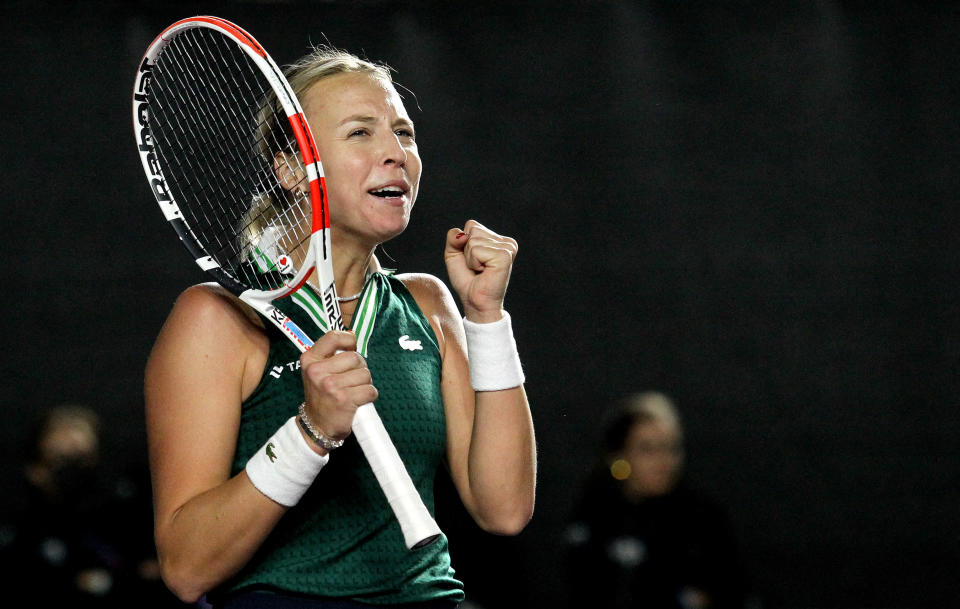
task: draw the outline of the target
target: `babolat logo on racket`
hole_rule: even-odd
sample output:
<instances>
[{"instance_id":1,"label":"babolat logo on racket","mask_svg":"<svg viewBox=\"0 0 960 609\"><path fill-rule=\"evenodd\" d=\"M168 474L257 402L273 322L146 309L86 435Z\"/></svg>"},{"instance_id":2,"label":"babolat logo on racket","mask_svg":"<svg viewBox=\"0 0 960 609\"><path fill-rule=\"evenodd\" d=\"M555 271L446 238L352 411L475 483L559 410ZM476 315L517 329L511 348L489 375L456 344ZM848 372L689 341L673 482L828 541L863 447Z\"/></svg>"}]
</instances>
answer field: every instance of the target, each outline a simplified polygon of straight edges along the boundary
<instances>
[{"instance_id":1,"label":"babolat logo on racket","mask_svg":"<svg viewBox=\"0 0 960 609\"><path fill-rule=\"evenodd\" d=\"M153 137L149 124L150 116L148 91L152 78L153 65L145 57L139 69L134 92L135 109L134 113L136 122L135 129L137 136L137 142L144 166L147 171L150 184L155 196L160 203L170 202L171 199L167 185L162 175L157 157L155 153Z\"/></svg>"}]
</instances>

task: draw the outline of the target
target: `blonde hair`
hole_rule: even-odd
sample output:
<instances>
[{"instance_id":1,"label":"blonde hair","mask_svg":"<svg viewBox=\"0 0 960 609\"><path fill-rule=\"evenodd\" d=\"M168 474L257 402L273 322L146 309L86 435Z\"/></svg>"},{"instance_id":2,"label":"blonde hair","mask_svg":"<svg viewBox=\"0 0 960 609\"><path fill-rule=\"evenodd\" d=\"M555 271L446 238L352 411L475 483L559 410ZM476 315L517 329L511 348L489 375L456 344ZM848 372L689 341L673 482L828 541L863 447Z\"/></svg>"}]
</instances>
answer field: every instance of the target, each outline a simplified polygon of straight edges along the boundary
<instances>
[{"instance_id":1,"label":"blonde hair","mask_svg":"<svg viewBox=\"0 0 960 609\"><path fill-rule=\"evenodd\" d=\"M311 51L293 63L288 65L284 69L284 73L291 87L298 98L304 94L313 84L325 78L339 74L348 73L366 74L384 81L392 85L391 68L385 64L373 62L343 50L327 45L319 45L312 47Z\"/></svg>"}]
</instances>

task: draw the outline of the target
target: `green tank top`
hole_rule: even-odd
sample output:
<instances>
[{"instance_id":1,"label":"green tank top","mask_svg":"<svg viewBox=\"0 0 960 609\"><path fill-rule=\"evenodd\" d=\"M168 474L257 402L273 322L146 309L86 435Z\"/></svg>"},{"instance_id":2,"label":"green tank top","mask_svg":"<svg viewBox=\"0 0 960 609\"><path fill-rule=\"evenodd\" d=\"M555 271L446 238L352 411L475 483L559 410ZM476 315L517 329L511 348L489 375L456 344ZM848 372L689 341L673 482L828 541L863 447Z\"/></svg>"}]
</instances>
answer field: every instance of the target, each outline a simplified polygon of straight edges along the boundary
<instances>
[{"instance_id":1,"label":"green tank top","mask_svg":"<svg viewBox=\"0 0 960 609\"><path fill-rule=\"evenodd\" d=\"M351 435L343 446L335 451L299 504L288 511L244 570L219 589L216 599L244 589L256 588L384 605L443 599L460 602L464 597L463 584L454 577L445 536L424 549L410 551L405 547L402 532L356 440ZM377 294L375 323L367 341L367 363L379 394L375 407L431 514L434 510L434 479L444 459L446 438L444 409L440 388L441 358L433 330L411 295L398 279L377 273L366 285L364 300L370 302L371 293ZM232 470L234 475L243 469L247 461L285 421L295 414L304 396L299 368L300 351L281 333L269 325L270 351L261 382L242 406L240 430ZM321 332L311 318L309 308L288 297L275 304L314 337Z\"/></svg>"}]
</instances>

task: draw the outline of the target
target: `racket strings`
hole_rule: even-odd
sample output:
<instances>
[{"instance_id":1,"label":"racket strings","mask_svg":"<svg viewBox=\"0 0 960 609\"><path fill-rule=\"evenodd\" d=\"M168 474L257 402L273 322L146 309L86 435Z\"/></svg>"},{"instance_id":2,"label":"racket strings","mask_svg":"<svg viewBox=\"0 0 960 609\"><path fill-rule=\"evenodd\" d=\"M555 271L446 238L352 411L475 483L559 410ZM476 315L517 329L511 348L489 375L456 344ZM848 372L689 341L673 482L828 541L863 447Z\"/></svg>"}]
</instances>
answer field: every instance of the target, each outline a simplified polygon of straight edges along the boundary
<instances>
[{"instance_id":1,"label":"racket strings","mask_svg":"<svg viewBox=\"0 0 960 609\"><path fill-rule=\"evenodd\" d=\"M259 290L273 290L283 286L293 268L280 268L278 264L283 255L306 249L310 214L305 175L294 136L269 84L255 63L238 47L217 32L203 28L181 32L164 50L158 59L150 85L150 126L164 176L190 231L207 254L237 280ZM299 177L304 185L278 179L278 174Z\"/></svg>"},{"instance_id":2,"label":"racket strings","mask_svg":"<svg viewBox=\"0 0 960 609\"><path fill-rule=\"evenodd\" d=\"M189 216L188 223L198 240L205 245L205 249L223 266L230 253L230 232L223 221L228 212L223 203L230 198L223 185L223 180L199 174L196 161L204 157L204 152L216 147L223 151L224 133L214 131L214 126L206 117L207 110L199 104L196 88L206 89L207 85L198 75L198 69L192 56L184 52L164 54L164 59L175 64L175 69L186 75L181 85L192 80L194 90L172 84L160 84L153 87L154 98L159 106L170 109L163 116L176 122L176 130L160 129L160 116L154 120L154 130L166 136L178 135L178 140L168 140L170 147L160 147L161 151L173 151L171 158L182 171L174 173L181 191L177 198L183 211ZM178 37L173 44L182 47L190 42L190 32ZM215 188L220 192L211 192L211 188Z\"/></svg>"},{"instance_id":3,"label":"racket strings","mask_svg":"<svg viewBox=\"0 0 960 609\"><path fill-rule=\"evenodd\" d=\"M235 98L231 87L224 87L214 78L203 78L208 74L228 75L234 72L215 70L208 60L211 51L208 37L197 36L198 31L190 32L181 40L186 44L195 46L194 53L182 56L192 65L188 68L180 62L180 68L194 80L200 88L213 93L206 100L214 103L219 111L225 116L232 114L232 122L227 124L243 124L244 118L238 115L236 109L241 102ZM221 129L213 129L219 125L208 121L204 124L195 124L194 127L204 138L203 142L208 149L214 147L223 155L233 161L224 165L230 174L229 180L216 180L212 184L217 187L220 197L215 201L207 202L220 208L220 213L212 216L222 232L229 233L228 225L223 223L228 211L219 201L227 201L230 195L225 185L230 184L242 183L243 176L239 174L239 169L248 166L236 155L244 147L228 145L228 138L221 137L225 132ZM195 105L196 98L188 97L194 108L194 113L188 116L201 120L207 116ZM233 104L225 104L223 100L227 91L237 101ZM195 48L203 43L204 49ZM223 59L223 54L218 54Z\"/></svg>"}]
</instances>

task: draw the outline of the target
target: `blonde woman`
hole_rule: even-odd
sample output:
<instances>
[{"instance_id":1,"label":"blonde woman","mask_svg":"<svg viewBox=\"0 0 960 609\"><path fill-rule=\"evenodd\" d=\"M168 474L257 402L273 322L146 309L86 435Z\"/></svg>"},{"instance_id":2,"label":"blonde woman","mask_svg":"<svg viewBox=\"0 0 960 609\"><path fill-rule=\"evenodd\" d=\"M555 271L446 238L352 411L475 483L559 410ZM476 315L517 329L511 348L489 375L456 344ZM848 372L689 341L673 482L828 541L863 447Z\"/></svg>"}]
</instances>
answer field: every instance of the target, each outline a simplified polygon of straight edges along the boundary
<instances>
[{"instance_id":1,"label":"blonde woman","mask_svg":"<svg viewBox=\"0 0 960 609\"><path fill-rule=\"evenodd\" d=\"M155 534L164 581L182 600L192 602L202 597L222 607L455 607L465 596L451 566L445 538L421 550L408 551L383 495L349 432L357 406L373 401L426 504L432 507L433 479L438 470L446 468L468 512L484 530L509 535L521 532L533 513L536 461L533 429L510 320L503 303L518 244L472 220L447 232L444 254L449 280L463 307L462 315L443 281L426 274L391 275L379 265L374 248L404 232L419 192L421 166L414 126L386 68L335 49L319 48L287 69L287 77L302 103L324 166L330 200L334 269L345 323L349 325L359 304L375 292L380 303L366 359L357 353L353 332L329 331L304 355L240 301L213 284L189 287L178 299L157 340L146 369L145 390L151 467L155 494ZM278 447L298 455L297 466L281 477L258 463ZM285 312L308 325L308 314L290 303Z\"/></svg>"}]
</instances>

